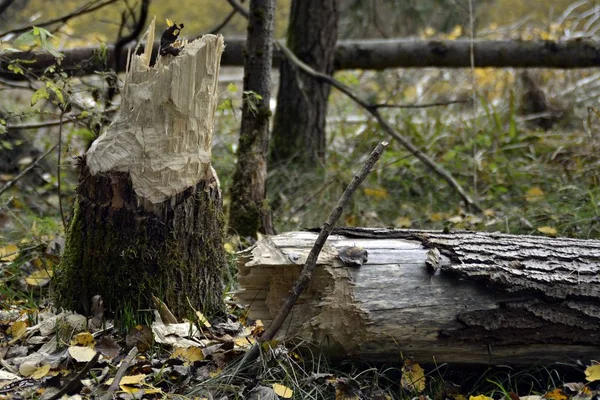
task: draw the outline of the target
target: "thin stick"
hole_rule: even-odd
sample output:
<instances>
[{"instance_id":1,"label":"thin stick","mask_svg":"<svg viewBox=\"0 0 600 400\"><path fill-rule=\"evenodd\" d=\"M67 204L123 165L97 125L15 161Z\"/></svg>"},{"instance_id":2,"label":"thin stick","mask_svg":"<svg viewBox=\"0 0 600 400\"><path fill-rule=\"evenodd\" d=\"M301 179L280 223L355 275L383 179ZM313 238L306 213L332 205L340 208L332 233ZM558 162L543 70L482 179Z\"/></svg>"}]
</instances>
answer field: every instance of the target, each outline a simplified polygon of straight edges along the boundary
<instances>
[{"instance_id":1,"label":"thin stick","mask_svg":"<svg viewBox=\"0 0 600 400\"><path fill-rule=\"evenodd\" d=\"M125 375L129 367L135 359L139 350L134 346L129 352L127 356L123 360L114 378L112 383L109 387L106 392L99 397L99 400L109 400L113 398L113 394L119 389L120 382Z\"/></svg>"},{"instance_id":2,"label":"thin stick","mask_svg":"<svg viewBox=\"0 0 600 400\"><path fill-rule=\"evenodd\" d=\"M5 184L0 191L0 195L1 195L13 186L22 178L29 172L38 165L41 161L55 150L59 146L56 144L48 150L38 158L30 164L14 178Z\"/></svg>"},{"instance_id":3,"label":"thin stick","mask_svg":"<svg viewBox=\"0 0 600 400\"><path fill-rule=\"evenodd\" d=\"M35 24L36 27L46 27L58 23L65 23L71 19L85 14L93 12L99 9L116 2L117 0L108 0L104 2L93 6L91 4L98 3L98 1L88 3L88 4L81 7L76 11L70 14L47 21ZM0 33L0 38L9 34L18 34L26 32L33 28L33 25L29 25Z\"/></svg>"},{"instance_id":4,"label":"thin stick","mask_svg":"<svg viewBox=\"0 0 600 400\"><path fill-rule=\"evenodd\" d=\"M59 208L64 230L66 233L67 229L66 219L64 214L62 202L61 187L61 158L62 136L63 120L63 116L64 112L61 113L59 126L58 141L57 148L58 146L57 165L57 188L58 194Z\"/></svg>"},{"instance_id":5,"label":"thin stick","mask_svg":"<svg viewBox=\"0 0 600 400\"><path fill-rule=\"evenodd\" d=\"M254 345L245 356L238 367L238 371L244 365L258 357L260 349L260 343L273 339L287 318L300 295L311 280L312 274L315 268L318 257L327 239L355 191L368 175L377 161L379 160L388 144L387 142L380 142L371 153L358 174L356 174L340 198L336 206L323 226L307 258L300 275L296 281L290 293L269 326L260 338L258 343Z\"/></svg>"},{"instance_id":6,"label":"thin stick","mask_svg":"<svg viewBox=\"0 0 600 400\"><path fill-rule=\"evenodd\" d=\"M430 107L446 106L454 104L467 103L471 100L451 100L444 102L439 102L416 104L387 104L389 103L374 104L370 107L377 108L392 108L409 109L432 108Z\"/></svg>"}]
</instances>

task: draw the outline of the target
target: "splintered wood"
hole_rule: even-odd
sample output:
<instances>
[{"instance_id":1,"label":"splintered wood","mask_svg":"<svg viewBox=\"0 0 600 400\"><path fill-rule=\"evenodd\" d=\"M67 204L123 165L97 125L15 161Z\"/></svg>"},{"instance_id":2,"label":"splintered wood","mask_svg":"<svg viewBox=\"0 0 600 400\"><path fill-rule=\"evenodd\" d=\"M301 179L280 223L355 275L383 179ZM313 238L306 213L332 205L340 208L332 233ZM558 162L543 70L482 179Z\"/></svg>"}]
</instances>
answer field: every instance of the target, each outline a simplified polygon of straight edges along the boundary
<instances>
[{"instance_id":1,"label":"splintered wood","mask_svg":"<svg viewBox=\"0 0 600 400\"><path fill-rule=\"evenodd\" d=\"M218 100L217 88L219 65L224 46L222 36L206 35L201 38L188 43L177 57L158 57L156 64L150 67L151 45L140 55L133 55L126 75L120 108L115 118L104 134L97 139L86 154L86 161L92 175L102 172L129 172L136 195L154 204L159 203L206 179L210 173L213 122ZM146 34L146 43L153 43L155 24L154 20Z\"/></svg>"},{"instance_id":2,"label":"splintered wood","mask_svg":"<svg viewBox=\"0 0 600 400\"><path fill-rule=\"evenodd\" d=\"M392 361L403 355L413 357L422 362L439 362L527 364L544 361L566 361L577 357L587 360L600 357L600 241L507 235L494 233L417 231L377 229L337 229L329 239L320 256L310 284L302 295L282 328L282 336L310 341L334 357L355 356L374 361ZM262 319L267 326L287 296L317 236L309 232L292 232L262 239L250 248L239 253L238 266L241 289L237 294L239 300L250 307L250 318ZM363 247L368 253L367 261L359 267L343 263L338 256L339 250L347 246ZM428 267L432 248L439 252L436 268Z\"/></svg>"}]
</instances>

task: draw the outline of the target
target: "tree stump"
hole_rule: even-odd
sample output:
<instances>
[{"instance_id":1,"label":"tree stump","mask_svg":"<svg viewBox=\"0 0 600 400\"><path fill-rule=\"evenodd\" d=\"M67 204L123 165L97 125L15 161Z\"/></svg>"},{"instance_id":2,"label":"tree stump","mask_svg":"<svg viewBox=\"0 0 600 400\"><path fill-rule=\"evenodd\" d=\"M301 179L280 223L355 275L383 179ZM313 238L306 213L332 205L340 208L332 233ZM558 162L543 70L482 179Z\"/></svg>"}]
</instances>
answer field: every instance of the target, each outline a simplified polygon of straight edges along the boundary
<instances>
[{"instance_id":1,"label":"tree stump","mask_svg":"<svg viewBox=\"0 0 600 400\"><path fill-rule=\"evenodd\" d=\"M519 364L598 359L600 355L600 241L469 232L450 232L345 228L335 230L321 253L311 281L282 328L283 334L311 341L334 357L353 356L372 361L397 361L401 354L412 357L421 362L448 362L482 364ZM287 296L317 236L309 232L292 232L262 239L239 254L238 265L241 290L236 296L250 307L250 318L262 319L267 326ZM368 252L367 261L360 266L340 260L339 251L348 246L362 247Z\"/></svg>"},{"instance_id":2,"label":"tree stump","mask_svg":"<svg viewBox=\"0 0 600 400\"><path fill-rule=\"evenodd\" d=\"M126 75L119 112L105 133L95 141L81 162L81 171L75 204L68 230L65 253L57 274L56 287L58 306L88 312L93 295L101 294L108 310L127 313L151 306L151 294L161 298L178 317L194 315L191 307L210 313L222 311L222 268L224 264L222 200L217 176L211 166L211 149L213 122L218 100L217 86L220 60L224 45L222 36L207 35L184 46L177 56L160 57L151 67L151 45L143 54L132 56ZM146 33L146 42L154 42L154 20Z\"/></svg>"}]
</instances>

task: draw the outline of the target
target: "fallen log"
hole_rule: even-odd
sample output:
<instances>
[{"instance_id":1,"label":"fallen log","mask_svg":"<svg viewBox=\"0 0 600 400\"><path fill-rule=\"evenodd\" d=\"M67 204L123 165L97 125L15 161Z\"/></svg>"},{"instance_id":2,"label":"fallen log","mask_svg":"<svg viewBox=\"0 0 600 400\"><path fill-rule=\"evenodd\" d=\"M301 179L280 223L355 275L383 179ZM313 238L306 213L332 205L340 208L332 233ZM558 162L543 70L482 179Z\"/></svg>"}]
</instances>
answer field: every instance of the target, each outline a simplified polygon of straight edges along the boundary
<instances>
[{"instance_id":1,"label":"fallen log","mask_svg":"<svg viewBox=\"0 0 600 400\"><path fill-rule=\"evenodd\" d=\"M322 251L310 284L300 297L281 331L286 337L309 340L333 357L358 357L371 361L397 361L400 355L410 356L421 362L453 362L479 364L520 364L585 361L600 358L600 241L470 232L450 232L357 228L342 228L335 231ZM287 296L317 236L311 232L292 232L261 239L254 245L238 254L239 301L249 306L250 317L262 320L267 326ZM361 247L367 251L367 261L359 267L340 260L339 251L346 247Z\"/></svg>"}]
</instances>

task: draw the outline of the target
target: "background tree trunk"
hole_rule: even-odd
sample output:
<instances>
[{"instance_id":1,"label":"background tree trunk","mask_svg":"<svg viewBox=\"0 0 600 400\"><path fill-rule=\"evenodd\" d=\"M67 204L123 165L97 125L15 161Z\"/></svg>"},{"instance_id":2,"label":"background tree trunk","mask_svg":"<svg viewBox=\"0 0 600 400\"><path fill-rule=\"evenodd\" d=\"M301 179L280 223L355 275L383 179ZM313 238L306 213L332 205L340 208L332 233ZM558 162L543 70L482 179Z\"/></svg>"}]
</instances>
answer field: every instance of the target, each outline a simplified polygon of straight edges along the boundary
<instances>
[{"instance_id":1,"label":"background tree trunk","mask_svg":"<svg viewBox=\"0 0 600 400\"><path fill-rule=\"evenodd\" d=\"M401 353L423 362L450 362L483 364L492 363L522 364L597 359L600 354L600 241L470 232L451 232L348 228L335 230L321 253L312 279L285 323L284 335L311 341L333 356L341 357L354 356L373 361L396 361ZM249 305L251 318L261 319L267 326L280 308L302 267L318 234L308 232L293 232L263 239L238 257L239 279L242 290L237 295L241 302ZM368 253L368 260L361 266L352 266L341 261L338 255L341 249L348 246L363 247ZM437 250L439 255L437 270L426 266Z\"/></svg>"},{"instance_id":2,"label":"background tree trunk","mask_svg":"<svg viewBox=\"0 0 600 400\"><path fill-rule=\"evenodd\" d=\"M218 99L217 85L220 56L224 46L222 38L208 35L186 45L178 56L161 58L150 68L150 51L132 58L122 95L122 102L118 114L106 132L94 142L83 160L76 202L68 232L64 256L57 275L56 290L59 306L80 311L88 311L92 296L100 293L109 311L128 313L151 306L151 294L163 299L178 317L194 315L191 307L210 313L222 311L222 268L224 264L222 204L217 177L210 165L213 121ZM146 34L148 42L154 40L154 20Z\"/></svg>"},{"instance_id":3,"label":"background tree trunk","mask_svg":"<svg viewBox=\"0 0 600 400\"><path fill-rule=\"evenodd\" d=\"M282 61L280 68L280 83L277 100L277 109L275 115L270 160L276 162L292 161L309 169L313 169L320 162L324 161L326 146L326 134L325 130L328 98L330 91L329 85L298 72L296 68L287 61ZM319 72L331 75L334 70L335 47L337 38L338 5L337 0L292 0L290 19L288 30L287 46L304 62Z\"/></svg>"},{"instance_id":4,"label":"background tree trunk","mask_svg":"<svg viewBox=\"0 0 600 400\"><path fill-rule=\"evenodd\" d=\"M275 4L274 0L251 0L249 14L247 47L245 52L242 121L236 164L231 191L231 204L229 214L229 230L243 237L256 237L257 232L272 234L274 230L272 224L270 210L265 200L266 190L267 159L269 139L271 69L273 46L273 35Z\"/></svg>"}]
</instances>

